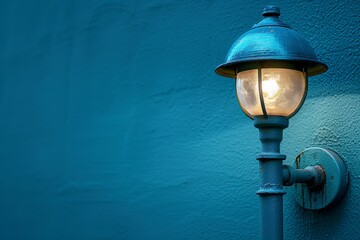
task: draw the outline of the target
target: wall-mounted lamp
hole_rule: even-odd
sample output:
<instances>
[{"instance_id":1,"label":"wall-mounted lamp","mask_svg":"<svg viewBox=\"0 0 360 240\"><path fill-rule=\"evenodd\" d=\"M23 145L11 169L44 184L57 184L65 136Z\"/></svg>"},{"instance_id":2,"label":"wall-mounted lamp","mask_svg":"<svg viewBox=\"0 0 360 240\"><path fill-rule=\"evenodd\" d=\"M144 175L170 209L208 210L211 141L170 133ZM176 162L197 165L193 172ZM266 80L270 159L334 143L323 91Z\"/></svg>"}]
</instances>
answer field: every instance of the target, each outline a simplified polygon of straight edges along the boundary
<instances>
[{"instance_id":1,"label":"wall-mounted lamp","mask_svg":"<svg viewBox=\"0 0 360 240\"><path fill-rule=\"evenodd\" d=\"M294 115L301 107L306 97L308 81L308 77L323 73L327 70L327 66L318 60L311 46L295 31L279 19L280 9L274 6L266 6L263 12L264 19L243 35L235 42L229 51L225 63L216 68L216 73L225 77L234 78L236 82L236 92L241 107L247 116L254 120L254 126L259 129L262 151L257 157L260 163L260 189L256 193L260 196L261 210L261 239L283 239L283 197L285 193L283 186L290 186L295 184L296 200L303 208L317 210L334 205L345 193L348 179L346 167L340 156L329 149L311 148L306 149L297 156L292 166L281 164L286 156L280 153L280 145L283 129L288 128L288 119Z\"/></svg>"}]
</instances>

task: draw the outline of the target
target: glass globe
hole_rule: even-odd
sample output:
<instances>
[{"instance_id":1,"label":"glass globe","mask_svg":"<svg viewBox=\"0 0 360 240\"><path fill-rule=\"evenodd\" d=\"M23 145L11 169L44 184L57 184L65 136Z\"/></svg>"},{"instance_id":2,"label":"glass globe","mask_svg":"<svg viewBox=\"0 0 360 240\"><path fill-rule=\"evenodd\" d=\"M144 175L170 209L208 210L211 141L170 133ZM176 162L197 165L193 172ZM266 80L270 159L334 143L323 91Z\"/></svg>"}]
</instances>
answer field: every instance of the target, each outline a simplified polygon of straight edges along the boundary
<instances>
[{"instance_id":1,"label":"glass globe","mask_svg":"<svg viewBox=\"0 0 360 240\"><path fill-rule=\"evenodd\" d=\"M269 115L272 116L281 116L290 117L301 105L306 92L307 79L305 74L300 71L291 69L273 68L263 68L261 71L261 80L260 80L262 92L262 96L266 113L262 111L258 76L258 69L256 69L239 72L236 79L236 91L239 102L243 110L249 117Z\"/></svg>"}]
</instances>

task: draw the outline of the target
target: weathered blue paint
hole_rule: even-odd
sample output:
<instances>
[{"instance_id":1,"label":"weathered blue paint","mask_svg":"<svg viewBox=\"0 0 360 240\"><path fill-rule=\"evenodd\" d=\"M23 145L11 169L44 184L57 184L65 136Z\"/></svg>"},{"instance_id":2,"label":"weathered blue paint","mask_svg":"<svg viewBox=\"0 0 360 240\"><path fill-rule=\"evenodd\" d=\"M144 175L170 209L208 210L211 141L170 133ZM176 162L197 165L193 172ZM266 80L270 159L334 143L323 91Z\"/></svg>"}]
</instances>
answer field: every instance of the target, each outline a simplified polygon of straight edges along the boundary
<instances>
[{"instance_id":1,"label":"weathered blue paint","mask_svg":"<svg viewBox=\"0 0 360 240\"><path fill-rule=\"evenodd\" d=\"M300 168L298 169L292 166L286 164L284 165L283 166L283 185L286 186L291 186L295 184L296 183L302 183L306 184L311 188L321 188L325 181L326 176L325 173L324 169L320 165L314 164L307 166L304 168ZM342 187L344 187L344 189L346 189L346 185ZM321 158L319 161L321 162Z\"/></svg>"},{"instance_id":2,"label":"weathered blue paint","mask_svg":"<svg viewBox=\"0 0 360 240\"><path fill-rule=\"evenodd\" d=\"M296 202L305 209L316 210L332 207L336 207L336 204L342 199L346 192L348 183L348 171L344 162L341 157L335 152L329 149L314 147L306 149L299 153L292 165L298 171L303 168L314 171L314 173L318 172L318 175L323 179L319 186L300 184L296 180L294 191ZM318 170L309 168L309 166L317 166Z\"/></svg>"},{"instance_id":3,"label":"weathered blue paint","mask_svg":"<svg viewBox=\"0 0 360 240\"><path fill-rule=\"evenodd\" d=\"M280 9L272 5L264 7L263 14L264 18L260 22L256 24L249 30L241 35L233 44L229 50L224 63L220 65L215 69L216 73L225 77L235 78L237 73L246 70L259 68L257 66L272 68L270 67L290 68L300 70L306 69L307 74L310 76L318 75L324 72L328 69L327 65L319 61L311 45L297 32L279 18L280 14Z\"/></svg>"},{"instance_id":4,"label":"weathered blue paint","mask_svg":"<svg viewBox=\"0 0 360 240\"><path fill-rule=\"evenodd\" d=\"M234 82L217 76L213 71L236 38L261 19L261 8L268 3L257 0L231 1L193 1L157 0L149 1L123 0L71 1L61 0L15 1L1 2L0 75L0 239L46 240L51 239L119 239L123 240L162 239L180 240L191 239L225 240L240 239L259 239L259 200L254 192L258 187L258 162L253 158L260 150L258 131L240 109L235 96ZM360 141L360 84L358 75L360 27L359 21L360 3L356 1L275 1L270 2L280 7L282 20L298 31L314 47L317 57L329 65L329 71L310 79L307 99L284 133L281 152L287 154L286 163L291 164L298 152L311 145L332 148L343 157L350 171L350 184L345 197L336 208L317 212L304 210L296 204L290 191L284 197L284 239L358 239L360 229L356 223L360 217L360 149L358 145Z\"/></svg>"},{"instance_id":5,"label":"weathered blue paint","mask_svg":"<svg viewBox=\"0 0 360 240\"><path fill-rule=\"evenodd\" d=\"M283 138L283 129L288 128L288 118L276 116L263 117L256 116L258 117L254 117L254 126L259 129L259 135L262 147L262 152L256 156L260 164L259 172L260 180L260 189L256 192L260 197L260 236L262 240L283 240L283 195L286 193L283 189L283 166L282 161L286 159L285 155L280 153L280 144Z\"/></svg>"}]
</instances>

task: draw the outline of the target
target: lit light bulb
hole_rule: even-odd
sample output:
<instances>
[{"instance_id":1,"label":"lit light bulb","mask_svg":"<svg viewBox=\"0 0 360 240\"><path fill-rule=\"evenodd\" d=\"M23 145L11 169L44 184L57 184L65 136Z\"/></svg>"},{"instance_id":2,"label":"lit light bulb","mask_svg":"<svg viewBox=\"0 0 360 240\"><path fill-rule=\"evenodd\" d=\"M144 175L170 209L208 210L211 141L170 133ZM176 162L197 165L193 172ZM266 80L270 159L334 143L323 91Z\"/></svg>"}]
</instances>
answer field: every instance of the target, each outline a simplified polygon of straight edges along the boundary
<instances>
[{"instance_id":1,"label":"lit light bulb","mask_svg":"<svg viewBox=\"0 0 360 240\"><path fill-rule=\"evenodd\" d=\"M291 116L301 105L305 95L306 89L306 76L300 71L291 69L271 68L263 68L261 71L261 85L263 101L264 106L262 107L260 99L261 99L260 90L258 85L259 81L258 69L247 70L238 73L236 80L236 90L239 103L246 114L251 117L256 116L261 116L265 115L263 109L265 106L266 114L270 116Z\"/></svg>"},{"instance_id":2,"label":"lit light bulb","mask_svg":"<svg viewBox=\"0 0 360 240\"><path fill-rule=\"evenodd\" d=\"M274 79L270 79L262 82L262 87L263 93L265 98L272 98L277 94L279 90L279 86L276 80Z\"/></svg>"}]
</instances>

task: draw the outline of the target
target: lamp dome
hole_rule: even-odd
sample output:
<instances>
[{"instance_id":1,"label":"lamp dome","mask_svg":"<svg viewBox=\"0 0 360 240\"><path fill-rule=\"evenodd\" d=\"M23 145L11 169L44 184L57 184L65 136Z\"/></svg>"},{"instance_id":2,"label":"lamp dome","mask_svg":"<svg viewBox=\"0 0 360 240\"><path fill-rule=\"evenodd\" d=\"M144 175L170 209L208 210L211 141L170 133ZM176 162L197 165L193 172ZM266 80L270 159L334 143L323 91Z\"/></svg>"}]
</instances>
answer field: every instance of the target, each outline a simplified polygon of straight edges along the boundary
<instances>
[{"instance_id":1,"label":"lamp dome","mask_svg":"<svg viewBox=\"0 0 360 240\"><path fill-rule=\"evenodd\" d=\"M297 69L299 70L306 69L308 76L313 76L327 71L327 65L319 61L313 49L307 41L298 33L292 29L278 18L280 14L279 8L272 6L266 6L263 13L264 19L257 24L254 25L252 29L240 36L231 47L227 55L225 62L216 68L216 73L226 77L235 78L237 72L252 69L257 69L260 63L262 67L276 67Z\"/></svg>"}]
</instances>

